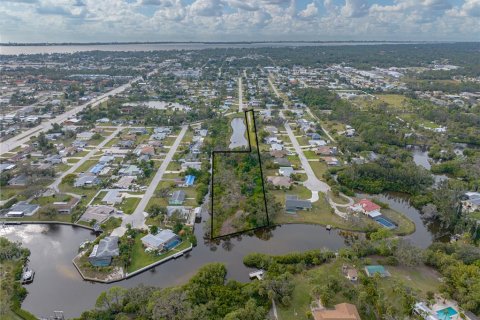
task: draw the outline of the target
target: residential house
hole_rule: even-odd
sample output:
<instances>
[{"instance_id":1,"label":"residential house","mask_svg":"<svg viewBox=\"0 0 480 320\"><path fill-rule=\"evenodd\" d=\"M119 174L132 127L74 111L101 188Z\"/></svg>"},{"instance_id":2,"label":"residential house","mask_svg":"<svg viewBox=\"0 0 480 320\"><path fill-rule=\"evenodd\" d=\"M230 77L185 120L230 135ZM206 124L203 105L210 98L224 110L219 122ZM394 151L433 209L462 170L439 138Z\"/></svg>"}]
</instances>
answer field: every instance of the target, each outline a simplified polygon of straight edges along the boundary
<instances>
[{"instance_id":1,"label":"residential house","mask_svg":"<svg viewBox=\"0 0 480 320\"><path fill-rule=\"evenodd\" d=\"M63 202L53 202L53 207L61 214L70 214L75 207L77 206L80 201L80 198L75 197L71 197L69 201Z\"/></svg>"},{"instance_id":2,"label":"residential house","mask_svg":"<svg viewBox=\"0 0 480 320\"><path fill-rule=\"evenodd\" d=\"M285 157L288 153L288 151L284 150L271 150L270 153L271 156L275 158L281 158Z\"/></svg>"},{"instance_id":3,"label":"residential house","mask_svg":"<svg viewBox=\"0 0 480 320\"><path fill-rule=\"evenodd\" d=\"M279 151L283 150L283 146L282 144L274 143L270 145L270 150L273 151Z\"/></svg>"},{"instance_id":4,"label":"residential house","mask_svg":"<svg viewBox=\"0 0 480 320\"><path fill-rule=\"evenodd\" d=\"M99 162L101 164L107 164L114 161L115 157L111 155L102 155L104 156L100 157Z\"/></svg>"},{"instance_id":5,"label":"residential house","mask_svg":"<svg viewBox=\"0 0 480 320\"><path fill-rule=\"evenodd\" d=\"M190 214L192 211L192 207L188 206L167 206L166 208L167 212L167 216L170 217L174 214L177 214L180 218L187 219Z\"/></svg>"},{"instance_id":6,"label":"residential house","mask_svg":"<svg viewBox=\"0 0 480 320\"><path fill-rule=\"evenodd\" d=\"M309 140L309 145L314 146L324 146L328 143L326 141L319 139L321 140Z\"/></svg>"},{"instance_id":7,"label":"residential house","mask_svg":"<svg viewBox=\"0 0 480 320\"><path fill-rule=\"evenodd\" d=\"M134 165L126 165L121 168L118 173L121 176L138 176L143 175L143 170L141 170L138 166Z\"/></svg>"},{"instance_id":8,"label":"residential house","mask_svg":"<svg viewBox=\"0 0 480 320\"><path fill-rule=\"evenodd\" d=\"M58 155L53 155L44 159L45 162L53 165L62 163L62 156Z\"/></svg>"},{"instance_id":9,"label":"residential house","mask_svg":"<svg viewBox=\"0 0 480 320\"><path fill-rule=\"evenodd\" d=\"M164 250L169 250L181 243L181 238L172 231L167 229L161 231L155 235L151 234L147 234L147 235L141 238L142 243L145 247L150 249L163 251Z\"/></svg>"},{"instance_id":10,"label":"residential house","mask_svg":"<svg viewBox=\"0 0 480 320\"><path fill-rule=\"evenodd\" d=\"M8 171L13 169L17 166L15 164L9 163L1 163L0 166L0 172Z\"/></svg>"},{"instance_id":11,"label":"residential house","mask_svg":"<svg viewBox=\"0 0 480 320\"><path fill-rule=\"evenodd\" d=\"M105 195L101 201L103 203L107 205L111 205L120 204L123 200L122 194L117 190L109 190Z\"/></svg>"},{"instance_id":12,"label":"residential house","mask_svg":"<svg viewBox=\"0 0 480 320\"><path fill-rule=\"evenodd\" d=\"M155 155L155 151L154 147L148 145L144 145L142 146L137 148L134 152L137 156L147 155L148 156L153 156Z\"/></svg>"},{"instance_id":13,"label":"residential house","mask_svg":"<svg viewBox=\"0 0 480 320\"><path fill-rule=\"evenodd\" d=\"M294 175L294 169L291 167L281 167L278 169L279 174L286 177L290 177L293 173Z\"/></svg>"},{"instance_id":14,"label":"residential house","mask_svg":"<svg viewBox=\"0 0 480 320\"><path fill-rule=\"evenodd\" d=\"M141 135L149 133L148 132L146 128L132 128L129 130L129 134Z\"/></svg>"},{"instance_id":15,"label":"residential house","mask_svg":"<svg viewBox=\"0 0 480 320\"><path fill-rule=\"evenodd\" d=\"M129 189L133 182L135 181L136 177L134 176L123 176L113 185L115 188L124 189Z\"/></svg>"},{"instance_id":16,"label":"residential house","mask_svg":"<svg viewBox=\"0 0 480 320\"><path fill-rule=\"evenodd\" d=\"M338 166L340 165L340 161L335 157L321 157L322 160L329 166Z\"/></svg>"},{"instance_id":17,"label":"residential house","mask_svg":"<svg viewBox=\"0 0 480 320\"><path fill-rule=\"evenodd\" d=\"M10 208L6 215L8 217L16 217L31 216L33 215L39 210L40 206L35 204L30 204L26 201L22 201L15 204L11 207Z\"/></svg>"},{"instance_id":18,"label":"residential house","mask_svg":"<svg viewBox=\"0 0 480 320\"><path fill-rule=\"evenodd\" d=\"M362 320L355 305L347 303L341 303L334 306L334 309L318 308L312 309L312 315L315 320Z\"/></svg>"},{"instance_id":19,"label":"residential house","mask_svg":"<svg viewBox=\"0 0 480 320\"><path fill-rule=\"evenodd\" d=\"M154 133L154 134L150 136L151 141L152 140L156 140L160 141L164 140L167 136L167 134L165 133Z\"/></svg>"},{"instance_id":20,"label":"residential house","mask_svg":"<svg viewBox=\"0 0 480 320\"><path fill-rule=\"evenodd\" d=\"M135 146L135 142L131 140L122 140L117 143L118 148L119 147L125 149L130 149L134 147Z\"/></svg>"},{"instance_id":21,"label":"residential house","mask_svg":"<svg viewBox=\"0 0 480 320\"><path fill-rule=\"evenodd\" d=\"M72 146L78 149L85 149L83 148L87 147L88 143L84 141L78 140L76 140L72 142Z\"/></svg>"},{"instance_id":22,"label":"residential house","mask_svg":"<svg viewBox=\"0 0 480 320\"><path fill-rule=\"evenodd\" d=\"M315 151L315 152L317 155L328 156L332 156L337 154L337 148L335 147L323 146L319 146Z\"/></svg>"},{"instance_id":23,"label":"residential house","mask_svg":"<svg viewBox=\"0 0 480 320\"><path fill-rule=\"evenodd\" d=\"M280 158L278 159L274 159L274 161L273 162L281 167L291 167L292 165L288 159L284 158Z\"/></svg>"},{"instance_id":24,"label":"residential house","mask_svg":"<svg viewBox=\"0 0 480 320\"><path fill-rule=\"evenodd\" d=\"M197 170L201 170L201 162L191 162L187 161L181 164L181 171L185 171L189 168L192 168Z\"/></svg>"},{"instance_id":25,"label":"residential house","mask_svg":"<svg viewBox=\"0 0 480 320\"><path fill-rule=\"evenodd\" d=\"M381 215L380 211L381 207L378 205L367 199L363 199L358 202L354 204L349 207L350 210L355 212L359 212L369 216L373 218L377 217Z\"/></svg>"},{"instance_id":26,"label":"residential house","mask_svg":"<svg viewBox=\"0 0 480 320\"><path fill-rule=\"evenodd\" d=\"M93 247L93 249L88 259L90 263L94 266L98 267L102 267L109 266L113 258L119 255L119 251L118 242L119 238L116 236L107 236L99 241L99 243Z\"/></svg>"},{"instance_id":27,"label":"residential house","mask_svg":"<svg viewBox=\"0 0 480 320\"><path fill-rule=\"evenodd\" d=\"M101 181L96 175L88 172L89 173L83 173L78 176L75 180L74 183L74 187L82 187L98 185Z\"/></svg>"},{"instance_id":28,"label":"residential house","mask_svg":"<svg viewBox=\"0 0 480 320\"><path fill-rule=\"evenodd\" d=\"M8 181L8 185L13 186L26 186L29 182L29 181L28 177L24 174L20 174L13 178Z\"/></svg>"},{"instance_id":29,"label":"residential house","mask_svg":"<svg viewBox=\"0 0 480 320\"><path fill-rule=\"evenodd\" d=\"M308 200L304 200L298 199L298 196L294 195L286 195L286 200L285 204L286 210L287 212L294 213L298 210L310 210L312 207L312 203Z\"/></svg>"},{"instance_id":30,"label":"residential house","mask_svg":"<svg viewBox=\"0 0 480 320\"><path fill-rule=\"evenodd\" d=\"M268 176L267 179L267 181L273 185L273 186L283 188L290 188L292 182L290 178L291 177L279 176Z\"/></svg>"},{"instance_id":31,"label":"residential house","mask_svg":"<svg viewBox=\"0 0 480 320\"><path fill-rule=\"evenodd\" d=\"M166 134L167 135L171 134L172 130L171 128L167 127L158 127L154 129L154 133Z\"/></svg>"},{"instance_id":32,"label":"residential house","mask_svg":"<svg viewBox=\"0 0 480 320\"><path fill-rule=\"evenodd\" d=\"M91 140L95 133L89 131L85 131L80 133L79 132L76 136L77 141L78 140L85 141Z\"/></svg>"},{"instance_id":33,"label":"residential house","mask_svg":"<svg viewBox=\"0 0 480 320\"><path fill-rule=\"evenodd\" d=\"M176 192L175 190L169 200L169 204L172 205L182 205L185 200L186 195L184 191L182 190L177 190Z\"/></svg>"},{"instance_id":34,"label":"residential house","mask_svg":"<svg viewBox=\"0 0 480 320\"><path fill-rule=\"evenodd\" d=\"M117 211L114 207L103 205L96 205L94 206L89 206L83 214L80 219L82 221L90 222L94 220L98 223L101 223L106 220L113 214Z\"/></svg>"}]
</instances>

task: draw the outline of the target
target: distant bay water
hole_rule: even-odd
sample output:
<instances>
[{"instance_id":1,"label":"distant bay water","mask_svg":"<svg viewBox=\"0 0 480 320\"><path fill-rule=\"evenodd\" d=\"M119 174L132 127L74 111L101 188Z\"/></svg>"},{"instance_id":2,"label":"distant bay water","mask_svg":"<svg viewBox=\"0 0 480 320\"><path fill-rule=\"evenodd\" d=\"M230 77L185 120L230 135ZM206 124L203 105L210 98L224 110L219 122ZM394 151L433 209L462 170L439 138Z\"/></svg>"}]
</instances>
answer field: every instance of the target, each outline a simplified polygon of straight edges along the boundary
<instances>
[{"instance_id":1,"label":"distant bay water","mask_svg":"<svg viewBox=\"0 0 480 320\"><path fill-rule=\"evenodd\" d=\"M217 43L129 43L125 44L121 43L117 44L70 44L65 45L61 44L43 45L0 45L0 55L40 54L65 53L70 53L92 51L122 51L126 52L141 51L154 51L177 50L195 50L221 48L250 48L273 47L323 46L365 45L400 44L413 44L413 42L255 42L223 43L219 42Z\"/></svg>"}]
</instances>

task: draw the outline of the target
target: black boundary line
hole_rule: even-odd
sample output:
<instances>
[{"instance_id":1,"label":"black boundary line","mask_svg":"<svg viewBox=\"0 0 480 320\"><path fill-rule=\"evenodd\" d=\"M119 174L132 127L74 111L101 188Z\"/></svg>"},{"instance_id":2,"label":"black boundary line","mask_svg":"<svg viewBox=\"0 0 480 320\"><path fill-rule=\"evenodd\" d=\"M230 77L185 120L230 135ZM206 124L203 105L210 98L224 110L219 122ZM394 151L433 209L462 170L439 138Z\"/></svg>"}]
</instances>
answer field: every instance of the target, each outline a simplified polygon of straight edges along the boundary
<instances>
[{"instance_id":1,"label":"black boundary line","mask_svg":"<svg viewBox=\"0 0 480 320\"><path fill-rule=\"evenodd\" d=\"M252 108L248 110L244 110L244 114L246 125L247 135L248 139L249 149L244 151L242 150L237 151L233 150L219 151L212 151L212 177L211 186L212 184L211 193L211 220L210 239L213 240L239 235L248 232L263 229L270 227L270 224L267 206L267 202L263 174L261 158L259 148L258 137L255 119L255 112ZM221 154L238 153L252 153L252 147L250 137L248 120L247 113L252 111L252 117L255 134L255 139L257 146L257 153L259 161L262 185L263 196L264 196L265 211L267 219L267 223L265 226L261 226L228 234L224 235L220 235L215 237L213 235L213 226L214 212L213 208L214 188L214 172L215 154L217 153Z\"/></svg>"}]
</instances>

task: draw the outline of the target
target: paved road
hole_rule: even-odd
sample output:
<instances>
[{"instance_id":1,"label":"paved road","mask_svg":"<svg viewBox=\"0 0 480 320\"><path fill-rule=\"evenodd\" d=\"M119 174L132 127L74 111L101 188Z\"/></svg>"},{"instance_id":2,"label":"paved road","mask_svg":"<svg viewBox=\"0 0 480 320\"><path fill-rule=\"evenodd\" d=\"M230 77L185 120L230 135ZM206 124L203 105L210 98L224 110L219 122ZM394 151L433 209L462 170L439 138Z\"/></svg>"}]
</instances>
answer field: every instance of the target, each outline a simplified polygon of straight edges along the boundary
<instances>
[{"instance_id":1,"label":"paved road","mask_svg":"<svg viewBox=\"0 0 480 320\"><path fill-rule=\"evenodd\" d=\"M117 127L117 128L114 132L98 145L93 149L84 157L83 157L71 167L66 171L62 173L62 175L56 178L56 179L49 187L53 189L57 192L59 192L59 191L58 187L64 177L69 174L73 173L84 163L88 160L98 151L103 147L117 135L124 127Z\"/></svg>"},{"instance_id":2,"label":"paved road","mask_svg":"<svg viewBox=\"0 0 480 320\"><path fill-rule=\"evenodd\" d=\"M353 204L353 199L345 195L341 194L344 198L348 200L348 204L338 204L333 201L328 195L328 193L331 189L329 185L322 181L317 178L307 159L304 154L302 149L288 122L285 122L285 128L295 150L299 157L301 164L307 175L307 180L302 184L311 191L312 195L310 199L312 203L319 200L319 191L327 195L327 199L330 205L334 210L336 214L343 218L347 217L346 213L339 210L338 211L338 207L345 207ZM270 78L268 80L271 86L274 91L276 96L280 98L280 96L277 89L273 83ZM285 119L283 112L280 112L280 116ZM315 118L318 122L318 118L314 117ZM287 106L284 108L288 110Z\"/></svg>"},{"instance_id":3,"label":"paved road","mask_svg":"<svg viewBox=\"0 0 480 320\"><path fill-rule=\"evenodd\" d=\"M156 188L162 179L163 176L177 149L181 142L189 126L183 125L181 131L176 139L174 143L171 147L165 158L145 192L141 200L137 206L133 214L124 216L121 227L115 229L112 233L112 235L122 236L126 230L126 225L130 223L133 228L146 228L145 222L146 216L145 218L144 212L148 203L150 199L154 194Z\"/></svg>"},{"instance_id":4,"label":"paved road","mask_svg":"<svg viewBox=\"0 0 480 320\"><path fill-rule=\"evenodd\" d=\"M4 153L8 152L30 141L30 137L38 133L51 129L53 123L57 123L59 124L81 111L89 105L95 106L105 101L110 97L122 92L127 89L131 87L132 84L142 79L142 77L137 77L129 82L106 93L101 95L94 99L86 103L79 106L75 107L60 115L52 119L43 122L37 126L32 128L17 135L11 138L6 140L0 144L0 155ZM152 75L158 71L156 68L155 70L149 73L148 76Z\"/></svg>"},{"instance_id":5,"label":"paved road","mask_svg":"<svg viewBox=\"0 0 480 320\"><path fill-rule=\"evenodd\" d=\"M238 80L238 88L239 106L239 112L243 112L243 92L242 81L242 77L239 77Z\"/></svg>"}]
</instances>

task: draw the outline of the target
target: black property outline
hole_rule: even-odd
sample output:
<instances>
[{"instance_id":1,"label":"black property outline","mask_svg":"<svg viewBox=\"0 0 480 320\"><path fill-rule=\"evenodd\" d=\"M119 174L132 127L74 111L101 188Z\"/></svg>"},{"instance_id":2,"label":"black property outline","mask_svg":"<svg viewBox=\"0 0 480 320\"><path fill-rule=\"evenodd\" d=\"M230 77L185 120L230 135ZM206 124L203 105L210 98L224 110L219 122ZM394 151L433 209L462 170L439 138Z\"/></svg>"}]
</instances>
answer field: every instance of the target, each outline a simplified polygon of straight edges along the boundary
<instances>
[{"instance_id":1,"label":"black property outline","mask_svg":"<svg viewBox=\"0 0 480 320\"><path fill-rule=\"evenodd\" d=\"M255 118L255 112L252 108L248 110L244 110L244 115L245 119L248 142L249 147L248 150L242 150L212 151L212 176L211 185L212 185L211 192L211 222L210 239L213 240L222 238L235 236L246 232L253 231L260 229L267 228L270 226L269 216L268 214L267 203L263 173L261 158L259 148L258 137ZM231 233L224 235L220 235L213 238L213 226L214 212L213 208L214 188L214 174L215 154L217 153L221 154L236 153L252 153L252 149L250 137L248 120L247 113L252 111L252 117L255 134L255 139L257 147L257 154L258 156L260 169L263 195L264 199L265 211L267 219L267 223L266 225L244 230Z\"/></svg>"}]
</instances>

